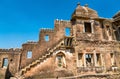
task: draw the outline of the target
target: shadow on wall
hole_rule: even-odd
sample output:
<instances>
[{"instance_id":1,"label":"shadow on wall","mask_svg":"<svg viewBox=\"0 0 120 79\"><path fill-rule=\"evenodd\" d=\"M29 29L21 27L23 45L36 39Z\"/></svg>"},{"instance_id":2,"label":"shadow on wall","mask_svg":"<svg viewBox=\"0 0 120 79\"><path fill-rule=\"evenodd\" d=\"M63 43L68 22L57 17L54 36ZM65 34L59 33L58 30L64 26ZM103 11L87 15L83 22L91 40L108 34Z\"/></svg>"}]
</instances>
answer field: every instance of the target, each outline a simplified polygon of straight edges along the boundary
<instances>
[{"instance_id":1,"label":"shadow on wall","mask_svg":"<svg viewBox=\"0 0 120 79\"><path fill-rule=\"evenodd\" d=\"M5 79L10 79L10 77L14 77L13 76L9 70L9 64L8 64L5 75Z\"/></svg>"}]
</instances>

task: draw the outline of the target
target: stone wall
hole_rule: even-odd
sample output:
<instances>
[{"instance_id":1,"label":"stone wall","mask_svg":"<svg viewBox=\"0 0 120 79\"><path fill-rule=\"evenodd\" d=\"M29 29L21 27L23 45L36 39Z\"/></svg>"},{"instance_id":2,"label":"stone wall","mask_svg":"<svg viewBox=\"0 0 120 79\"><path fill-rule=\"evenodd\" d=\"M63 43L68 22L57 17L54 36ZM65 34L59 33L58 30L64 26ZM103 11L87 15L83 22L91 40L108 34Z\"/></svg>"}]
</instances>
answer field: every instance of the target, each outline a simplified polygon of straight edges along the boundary
<instances>
[{"instance_id":1,"label":"stone wall","mask_svg":"<svg viewBox=\"0 0 120 79\"><path fill-rule=\"evenodd\" d=\"M56 19L55 23L55 27L54 30L50 29L41 29L39 36L39 41L37 42L29 42L22 45L22 50L23 48L22 52L21 61L21 68L23 68L32 62L37 59L44 54L45 54L46 51L51 48L56 44L60 41L58 40L64 39L65 33L65 28L67 27L71 28L70 22L66 21L57 21ZM32 58L31 59L27 59L26 57L27 53L27 51L32 51ZM45 37L46 35L49 36L49 41L45 41Z\"/></svg>"},{"instance_id":2,"label":"stone wall","mask_svg":"<svg viewBox=\"0 0 120 79\"><path fill-rule=\"evenodd\" d=\"M75 65L73 64L75 64L74 60L70 60L73 59L74 59L73 52L72 52L69 50L56 50L56 52L55 50L50 58L48 58L41 63L36 66L33 68L32 68L23 75L27 78L29 77L33 77L38 76L41 78L42 77L49 77L47 78L51 77L62 76L60 77L66 76L75 75L74 71L75 72L74 68L75 70ZM64 53L65 56L64 67L59 67L57 63L57 54L59 54L60 53Z\"/></svg>"},{"instance_id":3,"label":"stone wall","mask_svg":"<svg viewBox=\"0 0 120 79\"><path fill-rule=\"evenodd\" d=\"M5 77L14 76L16 72L20 71L19 70L20 62L20 57L21 49L1 49L0 52L0 75ZM3 64L4 60L2 59L7 58L8 59L8 63L6 64L9 64L5 67L3 67Z\"/></svg>"},{"instance_id":4,"label":"stone wall","mask_svg":"<svg viewBox=\"0 0 120 79\"><path fill-rule=\"evenodd\" d=\"M120 32L119 19L117 21L114 19L112 20L99 17L98 16L97 12L91 9L86 6L80 6L80 4L79 3L73 14L71 20L66 21L64 20L55 20L54 23L54 29L41 29L39 34L39 38L37 42L30 41L26 43L23 44L21 49L0 49L0 70L3 72L0 72L0 76L6 77L13 76L14 76L16 72L20 71L21 69L25 70L25 73L21 75L23 75L27 78L32 77L30 78L41 77L57 77L55 76L62 77L72 76L74 75L72 78L68 77L68 79L75 79L73 78L82 79L106 79L119 78L117 74L117 76L106 74L99 74L102 73L111 71L112 66L117 68L120 67L120 59L119 61L120 53L120 47L119 42L117 36L119 37L120 36ZM3 58L8 58L8 67L4 68L3 67ZM66 28L70 28L70 36L65 36L65 30ZM92 74L91 73L98 74L96 75L88 75L76 76L75 78L75 75L87 74ZM32 56L28 59L27 56L29 51L32 52ZM31 64L33 65L27 68L30 70L24 69L22 69ZM59 41L60 43L59 48L55 46L59 44ZM44 62L39 62L42 60L38 59L41 57L43 61ZM68 44L72 44L68 46L66 45L65 47L65 43ZM53 53L51 54L47 57L48 52L49 53ZM89 59L85 56L89 54ZM63 38L68 37L68 40ZM58 62L59 60L61 60L59 65ZM45 37L48 36L46 41ZM116 31L117 33L119 35L116 35ZM50 50L51 48L52 52L48 50ZM99 63L101 65L98 65L98 61ZM9 73L9 75L5 75ZM101 72L98 71L100 70Z\"/></svg>"}]
</instances>

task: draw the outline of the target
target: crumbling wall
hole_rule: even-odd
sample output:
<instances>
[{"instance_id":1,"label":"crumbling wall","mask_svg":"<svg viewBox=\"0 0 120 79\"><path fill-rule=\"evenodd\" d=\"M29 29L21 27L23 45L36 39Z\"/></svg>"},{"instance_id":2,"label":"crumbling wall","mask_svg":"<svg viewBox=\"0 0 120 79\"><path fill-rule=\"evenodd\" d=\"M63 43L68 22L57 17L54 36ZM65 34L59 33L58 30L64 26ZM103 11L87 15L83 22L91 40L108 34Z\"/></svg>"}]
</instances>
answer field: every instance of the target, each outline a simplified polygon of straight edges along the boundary
<instances>
[{"instance_id":1,"label":"crumbling wall","mask_svg":"<svg viewBox=\"0 0 120 79\"><path fill-rule=\"evenodd\" d=\"M21 57L20 65L20 69L24 67L33 61L33 59L31 59L35 57L33 55L34 55L33 51L34 53L33 48L38 44L35 42L29 42L22 45L22 51L21 55L20 59ZM32 52L32 57L32 58L27 58L27 54L29 50L30 51Z\"/></svg>"},{"instance_id":2,"label":"crumbling wall","mask_svg":"<svg viewBox=\"0 0 120 79\"><path fill-rule=\"evenodd\" d=\"M10 76L14 76L15 74L19 70L19 66L20 66L20 53L21 53L21 49L2 49L2 50L0 50L0 71L1 72L0 75L3 75L4 77L9 78ZM6 67L3 67L3 62L5 61L2 59L7 58L8 59L8 65ZM4 72L4 73L3 72ZM3 74L2 73L3 73Z\"/></svg>"},{"instance_id":3,"label":"crumbling wall","mask_svg":"<svg viewBox=\"0 0 120 79\"><path fill-rule=\"evenodd\" d=\"M29 43L23 44L23 49L21 59L21 68L22 68L29 64L33 61L37 59L41 56L47 52L47 50L48 50L55 46L59 41L59 40L64 39L65 33L65 28L68 27L70 28L71 27L70 22L64 21L55 21L55 26L54 30L50 29L41 29L39 36L39 41L35 43ZM27 51L28 51L31 50L32 52L32 58L31 59L27 59L26 57ZM47 42L45 39L46 34L48 37L49 35Z\"/></svg>"}]
</instances>

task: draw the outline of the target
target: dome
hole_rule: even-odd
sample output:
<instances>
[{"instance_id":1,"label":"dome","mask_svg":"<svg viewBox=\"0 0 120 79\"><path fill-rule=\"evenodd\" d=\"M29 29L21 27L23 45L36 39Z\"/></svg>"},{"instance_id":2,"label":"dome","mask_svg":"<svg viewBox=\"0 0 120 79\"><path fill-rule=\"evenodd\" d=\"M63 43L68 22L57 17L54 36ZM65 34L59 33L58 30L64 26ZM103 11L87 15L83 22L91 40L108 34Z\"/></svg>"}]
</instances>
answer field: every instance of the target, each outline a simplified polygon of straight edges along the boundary
<instances>
[{"instance_id":1,"label":"dome","mask_svg":"<svg viewBox=\"0 0 120 79\"><path fill-rule=\"evenodd\" d=\"M75 10L72 15L72 18L79 17L92 17L97 18L98 16L97 12L94 10L88 7L88 5L82 6L79 5L81 4L78 4Z\"/></svg>"}]
</instances>

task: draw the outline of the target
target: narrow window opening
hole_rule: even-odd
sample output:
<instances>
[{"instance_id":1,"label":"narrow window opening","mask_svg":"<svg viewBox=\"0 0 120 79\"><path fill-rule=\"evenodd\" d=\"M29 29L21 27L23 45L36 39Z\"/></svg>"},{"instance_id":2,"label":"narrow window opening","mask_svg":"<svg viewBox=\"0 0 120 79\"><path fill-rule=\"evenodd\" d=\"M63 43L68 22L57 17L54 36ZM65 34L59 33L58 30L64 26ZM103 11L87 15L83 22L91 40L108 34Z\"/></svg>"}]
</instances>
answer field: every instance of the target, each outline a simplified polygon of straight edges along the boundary
<instances>
[{"instance_id":1,"label":"narrow window opening","mask_svg":"<svg viewBox=\"0 0 120 79\"><path fill-rule=\"evenodd\" d=\"M82 54L80 53L78 53L78 60L81 60L82 58Z\"/></svg>"},{"instance_id":2,"label":"narrow window opening","mask_svg":"<svg viewBox=\"0 0 120 79\"><path fill-rule=\"evenodd\" d=\"M4 58L3 61L3 68L6 68L8 65L8 58Z\"/></svg>"},{"instance_id":3,"label":"narrow window opening","mask_svg":"<svg viewBox=\"0 0 120 79\"><path fill-rule=\"evenodd\" d=\"M70 28L65 28L65 36L70 36Z\"/></svg>"},{"instance_id":4,"label":"narrow window opening","mask_svg":"<svg viewBox=\"0 0 120 79\"><path fill-rule=\"evenodd\" d=\"M27 54L27 58L29 58L27 59L32 58L32 51L28 51Z\"/></svg>"},{"instance_id":5,"label":"narrow window opening","mask_svg":"<svg viewBox=\"0 0 120 79\"><path fill-rule=\"evenodd\" d=\"M119 35L117 31L114 31L115 36L116 40L120 41L120 39Z\"/></svg>"},{"instance_id":6,"label":"narrow window opening","mask_svg":"<svg viewBox=\"0 0 120 79\"><path fill-rule=\"evenodd\" d=\"M44 41L49 41L49 36L47 35L45 35L44 39L46 40Z\"/></svg>"},{"instance_id":7,"label":"narrow window opening","mask_svg":"<svg viewBox=\"0 0 120 79\"><path fill-rule=\"evenodd\" d=\"M58 66L61 67L62 67L62 55L59 55L57 56L58 60Z\"/></svg>"},{"instance_id":8,"label":"narrow window opening","mask_svg":"<svg viewBox=\"0 0 120 79\"><path fill-rule=\"evenodd\" d=\"M108 26L106 26L106 29L109 30L111 28Z\"/></svg>"},{"instance_id":9,"label":"narrow window opening","mask_svg":"<svg viewBox=\"0 0 120 79\"><path fill-rule=\"evenodd\" d=\"M107 35L109 36L113 35L111 33L110 26L107 25L106 27L107 31Z\"/></svg>"},{"instance_id":10,"label":"narrow window opening","mask_svg":"<svg viewBox=\"0 0 120 79\"><path fill-rule=\"evenodd\" d=\"M66 66L65 56L61 53L59 53L56 58L57 58L57 66L63 68L67 67Z\"/></svg>"},{"instance_id":11,"label":"narrow window opening","mask_svg":"<svg viewBox=\"0 0 120 79\"><path fill-rule=\"evenodd\" d=\"M93 66L93 54L86 54L85 58L86 56L86 65L89 66Z\"/></svg>"},{"instance_id":12,"label":"narrow window opening","mask_svg":"<svg viewBox=\"0 0 120 79\"><path fill-rule=\"evenodd\" d=\"M82 53L78 53L78 64L81 68L83 65L83 61L82 60L83 54Z\"/></svg>"},{"instance_id":13,"label":"narrow window opening","mask_svg":"<svg viewBox=\"0 0 120 79\"><path fill-rule=\"evenodd\" d=\"M114 54L112 53L110 54L111 58L111 63L113 67L114 64Z\"/></svg>"},{"instance_id":14,"label":"narrow window opening","mask_svg":"<svg viewBox=\"0 0 120 79\"><path fill-rule=\"evenodd\" d=\"M67 46L69 46L69 37L67 40Z\"/></svg>"},{"instance_id":15,"label":"narrow window opening","mask_svg":"<svg viewBox=\"0 0 120 79\"><path fill-rule=\"evenodd\" d=\"M100 54L96 54L97 66L101 66L101 61Z\"/></svg>"},{"instance_id":16,"label":"narrow window opening","mask_svg":"<svg viewBox=\"0 0 120 79\"><path fill-rule=\"evenodd\" d=\"M85 32L90 33L92 32L91 23L85 22L84 24L85 28Z\"/></svg>"},{"instance_id":17,"label":"narrow window opening","mask_svg":"<svg viewBox=\"0 0 120 79\"><path fill-rule=\"evenodd\" d=\"M71 37L69 46L72 46L72 39Z\"/></svg>"},{"instance_id":18,"label":"narrow window opening","mask_svg":"<svg viewBox=\"0 0 120 79\"><path fill-rule=\"evenodd\" d=\"M112 35L111 29L109 25L106 26L106 31L107 39L109 40L113 40Z\"/></svg>"}]
</instances>

